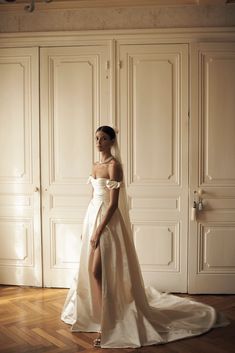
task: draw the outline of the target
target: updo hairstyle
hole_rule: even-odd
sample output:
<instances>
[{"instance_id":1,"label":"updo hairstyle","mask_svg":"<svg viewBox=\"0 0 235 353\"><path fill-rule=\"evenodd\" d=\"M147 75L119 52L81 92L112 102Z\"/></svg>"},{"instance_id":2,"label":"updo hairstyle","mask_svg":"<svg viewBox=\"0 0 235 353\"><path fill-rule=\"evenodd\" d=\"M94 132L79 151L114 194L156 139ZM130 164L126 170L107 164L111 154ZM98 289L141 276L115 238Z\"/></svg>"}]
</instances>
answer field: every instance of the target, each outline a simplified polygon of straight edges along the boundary
<instances>
[{"instance_id":1,"label":"updo hairstyle","mask_svg":"<svg viewBox=\"0 0 235 353\"><path fill-rule=\"evenodd\" d=\"M97 132L101 131L105 133L109 136L111 140L114 140L116 138L116 134L114 129L112 127L108 126L101 126L95 131Z\"/></svg>"}]
</instances>

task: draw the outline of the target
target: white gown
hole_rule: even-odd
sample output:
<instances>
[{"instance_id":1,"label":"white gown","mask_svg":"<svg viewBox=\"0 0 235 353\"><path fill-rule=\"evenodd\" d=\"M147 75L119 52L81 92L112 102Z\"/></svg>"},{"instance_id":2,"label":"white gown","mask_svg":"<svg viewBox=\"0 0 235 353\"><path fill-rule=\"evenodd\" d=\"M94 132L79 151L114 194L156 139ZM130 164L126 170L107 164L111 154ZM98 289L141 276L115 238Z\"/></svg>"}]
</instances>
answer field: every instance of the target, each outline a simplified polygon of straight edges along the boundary
<instances>
[{"instance_id":1,"label":"white gown","mask_svg":"<svg viewBox=\"0 0 235 353\"><path fill-rule=\"evenodd\" d=\"M226 319L218 316L213 307L169 294L161 293L151 287L145 289L133 241L119 208L115 212L102 234L100 242L102 265L102 304L101 309L97 304L93 277L91 270L92 251L90 245L90 239L94 230L100 223L109 203L109 189L118 188L123 184L104 178L96 178L90 177L89 180L93 187L93 197L89 204L83 224L82 245L79 270L75 277L65 302L61 317L63 321L71 325L73 332L101 332L101 348L114 348L137 347L156 344L161 344L172 341L201 334L216 326L223 326L228 323Z\"/></svg>"}]
</instances>

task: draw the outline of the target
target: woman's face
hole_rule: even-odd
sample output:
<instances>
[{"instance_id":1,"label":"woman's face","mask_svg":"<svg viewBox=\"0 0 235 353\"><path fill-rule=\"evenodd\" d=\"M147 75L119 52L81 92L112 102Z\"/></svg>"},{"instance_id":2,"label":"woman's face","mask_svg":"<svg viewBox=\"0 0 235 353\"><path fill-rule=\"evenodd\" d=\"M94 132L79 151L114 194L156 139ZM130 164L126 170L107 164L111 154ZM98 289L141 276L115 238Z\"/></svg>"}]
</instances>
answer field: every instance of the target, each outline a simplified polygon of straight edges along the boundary
<instances>
[{"instance_id":1,"label":"woman's face","mask_svg":"<svg viewBox=\"0 0 235 353\"><path fill-rule=\"evenodd\" d=\"M98 131L97 133L96 131L96 146L100 153L101 152L110 152L111 147L113 143L113 140L110 139L109 135L102 131Z\"/></svg>"}]
</instances>

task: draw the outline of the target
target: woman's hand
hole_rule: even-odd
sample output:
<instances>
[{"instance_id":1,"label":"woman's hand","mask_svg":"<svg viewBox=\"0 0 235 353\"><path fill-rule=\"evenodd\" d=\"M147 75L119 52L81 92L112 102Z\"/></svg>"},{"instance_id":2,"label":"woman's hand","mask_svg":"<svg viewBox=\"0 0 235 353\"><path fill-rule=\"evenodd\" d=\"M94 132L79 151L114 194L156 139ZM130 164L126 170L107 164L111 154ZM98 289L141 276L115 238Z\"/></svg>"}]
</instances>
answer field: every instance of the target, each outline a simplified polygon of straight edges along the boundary
<instances>
[{"instance_id":1,"label":"woman's hand","mask_svg":"<svg viewBox=\"0 0 235 353\"><path fill-rule=\"evenodd\" d=\"M95 250L99 244L100 237L101 235L97 229L92 236L90 242L92 249Z\"/></svg>"}]
</instances>

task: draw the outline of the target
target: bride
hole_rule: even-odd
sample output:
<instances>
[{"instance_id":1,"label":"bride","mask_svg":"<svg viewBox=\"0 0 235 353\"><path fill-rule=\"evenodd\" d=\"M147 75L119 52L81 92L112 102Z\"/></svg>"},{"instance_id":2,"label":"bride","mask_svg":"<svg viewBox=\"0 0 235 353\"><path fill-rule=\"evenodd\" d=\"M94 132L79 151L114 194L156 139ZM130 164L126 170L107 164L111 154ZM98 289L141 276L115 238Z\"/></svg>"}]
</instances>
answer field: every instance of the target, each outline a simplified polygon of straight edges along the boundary
<instances>
[{"instance_id":1,"label":"bride","mask_svg":"<svg viewBox=\"0 0 235 353\"><path fill-rule=\"evenodd\" d=\"M97 332L98 336L94 341L94 346L105 348L114 348L137 347L164 343L201 334L216 326L226 325L227 321L219 316L212 307L180 297L159 292L151 287L145 289L132 237L120 156L115 130L108 126L100 126L96 132L96 145L100 153L101 161L94 164L89 181L93 188L93 197L89 204L83 224L81 253L79 271L75 277L66 299L61 317L63 321L72 325L72 332Z\"/></svg>"}]
</instances>

